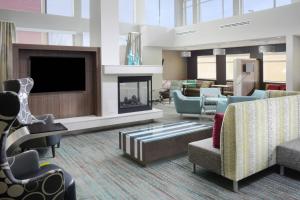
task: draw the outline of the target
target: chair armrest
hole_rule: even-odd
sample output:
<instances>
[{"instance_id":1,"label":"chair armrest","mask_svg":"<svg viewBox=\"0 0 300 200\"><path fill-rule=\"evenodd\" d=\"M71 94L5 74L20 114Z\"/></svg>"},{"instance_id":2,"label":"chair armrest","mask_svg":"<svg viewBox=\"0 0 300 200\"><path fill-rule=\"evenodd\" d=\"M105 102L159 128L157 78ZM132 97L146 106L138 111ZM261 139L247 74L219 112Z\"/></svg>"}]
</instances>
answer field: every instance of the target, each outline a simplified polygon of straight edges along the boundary
<instances>
[{"instance_id":1,"label":"chair armrest","mask_svg":"<svg viewBox=\"0 0 300 200\"><path fill-rule=\"evenodd\" d=\"M39 157L37 152L33 150L31 150L17 155L13 157L9 157L8 160L11 170L13 174L16 178L25 176L26 174L30 174L35 172L39 170Z\"/></svg>"},{"instance_id":2,"label":"chair armrest","mask_svg":"<svg viewBox=\"0 0 300 200\"><path fill-rule=\"evenodd\" d=\"M220 95L217 97L222 98L228 98L224 95Z\"/></svg>"}]
</instances>

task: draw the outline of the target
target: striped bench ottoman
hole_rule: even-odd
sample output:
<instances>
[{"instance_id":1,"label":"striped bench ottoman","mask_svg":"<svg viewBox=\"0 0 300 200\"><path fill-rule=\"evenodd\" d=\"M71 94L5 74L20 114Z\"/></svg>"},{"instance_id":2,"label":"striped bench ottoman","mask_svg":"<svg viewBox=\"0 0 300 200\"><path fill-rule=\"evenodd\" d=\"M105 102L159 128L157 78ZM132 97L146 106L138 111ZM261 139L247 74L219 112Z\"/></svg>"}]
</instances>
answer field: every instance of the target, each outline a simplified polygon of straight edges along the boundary
<instances>
[{"instance_id":1,"label":"striped bench ottoman","mask_svg":"<svg viewBox=\"0 0 300 200\"><path fill-rule=\"evenodd\" d=\"M188 143L204 139L211 137L212 130L212 126L189 121L184 121L182 122L170 123L152 127L148 128L131 131L123 131L119 132L119 148L123 151L125 155L141 164L145 166L148 163L157 160L177 155L182 153L186 153L188 149Z\"/></svg>"}]
</instances>

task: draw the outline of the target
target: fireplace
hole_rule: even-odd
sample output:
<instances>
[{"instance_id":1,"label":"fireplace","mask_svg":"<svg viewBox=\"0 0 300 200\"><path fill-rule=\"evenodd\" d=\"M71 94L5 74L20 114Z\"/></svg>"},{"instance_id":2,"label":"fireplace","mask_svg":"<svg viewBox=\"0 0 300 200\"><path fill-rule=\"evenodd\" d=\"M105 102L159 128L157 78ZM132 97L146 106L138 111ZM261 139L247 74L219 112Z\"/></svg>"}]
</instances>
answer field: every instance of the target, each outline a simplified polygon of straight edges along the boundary
<instances>
[{"instance_id":1,"label":"fireplace","mask_svg":"<svg viewBox=\"0 0 300 200\"><path fill-rule=\"evenodd\" d=\"M146 110L151 110L152 108L152 77L150 76L129 76L127 77L118 77L118 110L119 114L124 113L134 112Z\"/></svg>"}]
</instances>

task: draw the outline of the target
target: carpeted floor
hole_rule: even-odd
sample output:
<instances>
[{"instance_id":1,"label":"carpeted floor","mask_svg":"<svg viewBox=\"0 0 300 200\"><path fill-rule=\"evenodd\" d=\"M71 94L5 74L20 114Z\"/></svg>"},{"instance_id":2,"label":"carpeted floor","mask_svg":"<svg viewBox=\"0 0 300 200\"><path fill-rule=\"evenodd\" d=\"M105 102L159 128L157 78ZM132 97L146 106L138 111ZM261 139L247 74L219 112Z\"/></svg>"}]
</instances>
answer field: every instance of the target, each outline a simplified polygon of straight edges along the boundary
<instances>
[{"instance_id":1,"label":"carpeted floor","mask_svg":"<svg viewBox=\"0 0 300 200\"><path fill-rule=\"evenodd\" d=\"M288 172L288 176L282 177L277 173L278 169L275 167L262 172L245 180L241 181L239 194L231 192L231 182L219 176L198 167L197 174L192 174L192 165L188 160L186 155L156 162L145 167L141 167L130 160L122 156L122 152L118 149L118 132L121 130L127 130L134 129L166 122L183 120L175 113L173 105L165 104L158 104L154 106L163 109L165 113L165 117L155 123L99 132L68 136L63 138L61 148L57 149L57 155L55 159L51 159L46 156L43 160L58 164L73 175L76 181L77 193L78 200L83 200L102 199L106 200L113 199L137 199L146 200L175 199L185 200L194 199L226 199L230 200L237 199L268 199L272 200L276 199L293 200L300 199L300 174L290 171ZM184 120L199 120L205 123L212 123L208 118L200 118L196 117L185 117Z\"/></svg>"}]
</instances>

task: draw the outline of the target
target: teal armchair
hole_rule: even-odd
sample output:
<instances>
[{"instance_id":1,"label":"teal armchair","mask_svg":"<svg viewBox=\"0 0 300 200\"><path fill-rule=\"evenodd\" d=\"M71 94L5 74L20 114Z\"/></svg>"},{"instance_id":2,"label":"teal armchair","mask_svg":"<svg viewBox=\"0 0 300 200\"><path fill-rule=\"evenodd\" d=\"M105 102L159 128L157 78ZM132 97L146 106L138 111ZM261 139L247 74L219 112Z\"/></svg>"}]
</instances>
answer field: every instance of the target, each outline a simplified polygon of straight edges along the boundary
<instances>
[{"instance_id":1,"label":"teal armchair","mask_svg":"<svg viewBox=\"0 0 300 200\"><path fill-rule=\"evenodd\" d=\"M178 90L182 91L183 81L181 80L172 80L171 82L170 89L170 93L169 102L170 104L173 98L173 95L174 91Z\"/></svg>"},{"instance_id":2,"label":"teal armchair","mask_svg":"<svg viewBox=\"0 0 300 200\"><path fill-rule=\"evenodd\" d=\"M187 97L182 94L180 90L174 90L172 95L173 97L176 110L177 113L182 114L201 114L202 108L201 98L199 97Z\"/></svg>"},{"instance_id":3,"label":"teal armchair","mask_svg":"<svg viewBox=\"0 0 300 200\"><path fill-rule=\"evenodd\" d=\"M216 112L219 113L223 113L225 112L228 105L232 103L236 103L240 102L251 101L261 99L267 98L266 91L262 90L255 90L251 96L229 96L227 100L228 101L219 101L217 107Z\"/></svg>"},{"instance_id":4,"label":"teal armchair","mask_svg":"<svg viewBox=\"0 0 300 200\"><path fill-rule=\"evenodd\" d=\"M227 101L227 98L221 94L221 92L220 88L200 88L200 96L202 99L202 104L203 110L205 113L206 114L215 114L217 109L218 102L221 101Z\"/></svg>"}]
</instances>

